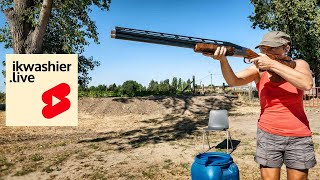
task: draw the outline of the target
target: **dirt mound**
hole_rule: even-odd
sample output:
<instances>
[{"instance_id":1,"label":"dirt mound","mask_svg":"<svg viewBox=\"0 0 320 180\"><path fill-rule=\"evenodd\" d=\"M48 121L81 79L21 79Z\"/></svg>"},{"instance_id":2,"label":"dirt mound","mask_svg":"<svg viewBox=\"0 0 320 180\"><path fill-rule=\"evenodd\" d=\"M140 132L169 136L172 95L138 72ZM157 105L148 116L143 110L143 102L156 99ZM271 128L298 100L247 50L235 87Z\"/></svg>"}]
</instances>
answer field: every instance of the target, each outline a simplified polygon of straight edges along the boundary
<instances>
[{"instance_id":1,"label":"dirt mound","mask_svg":"<svg viewBox=\"0 0 320 180\"><path fill-rule=\"evenodd\" d=\"M154 99L142 98L79 98L79 112L93 115L98 116L119 116L131 114L137 114L141 115L148 114L160 114L165 113L166 109Z\"/></svg>"},{"instance_id":2,"label":"dirt mound","mask_svg":"<svg viewBox=\"0 0 320 180\"><path fill-rule=\"evenodd\" d=\"M133 115L142 115L165 114L180 114L189 115L203 113L207 113L211 109L230 109L232 105L232 102L223 96L219 95L215 96L181 96L177 97L157 96L142 97L128 98L79 98L79 113L83 113L92 115L100 117L109 116L120 116L132 114Z\"/></svg>"}]
</instances>

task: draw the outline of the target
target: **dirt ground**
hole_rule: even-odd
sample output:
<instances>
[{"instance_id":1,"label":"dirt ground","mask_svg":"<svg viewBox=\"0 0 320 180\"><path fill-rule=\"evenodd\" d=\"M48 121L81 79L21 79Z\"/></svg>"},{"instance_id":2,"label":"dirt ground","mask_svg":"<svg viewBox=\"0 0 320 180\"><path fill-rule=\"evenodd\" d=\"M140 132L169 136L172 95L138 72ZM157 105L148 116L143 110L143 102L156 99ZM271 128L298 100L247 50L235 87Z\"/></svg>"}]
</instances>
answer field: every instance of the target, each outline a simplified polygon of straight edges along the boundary
<instances>
[{"instance_id":1,"label":"dirt ground","mask_svg":"<svg viewBox=\"0 0 320 180\"><path fill-rule=\"evenodd\" d=\"M214 109L225 109L229 110L230 131L233 139L237 145L232 156L240 171L241 179L248 180L259 179L259 169L253 158L256 145L255 139L257 120L259 116L259 107L257 102L252 102L227 99L223 96L214 96L152 97L138 98L79 98L79 127L5 127L5 112L0 110L0 179L171 179L190 179L190 169L196 154L202 151L202 128L207 126L209 110ZM309 172L309 180L320 180L320 110L310 108L305 110L310 122L317 159L319 164ZM221 132L211 133L211 144L216 145L225 143L225 135ZM283 166L281 179L286 179L285 168ZM211 149L216 152L222 149Z\"/></svg>"}]
</instances>

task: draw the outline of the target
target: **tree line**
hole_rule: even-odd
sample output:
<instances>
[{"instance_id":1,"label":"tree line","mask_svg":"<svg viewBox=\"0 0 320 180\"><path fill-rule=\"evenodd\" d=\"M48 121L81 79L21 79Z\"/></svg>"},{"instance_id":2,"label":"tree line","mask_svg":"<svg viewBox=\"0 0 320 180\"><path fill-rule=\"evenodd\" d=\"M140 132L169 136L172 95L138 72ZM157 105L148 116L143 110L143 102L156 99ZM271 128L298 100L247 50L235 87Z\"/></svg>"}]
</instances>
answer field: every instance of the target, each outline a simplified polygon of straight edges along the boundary
<instances>
[{"instance_id":1,"label":"tree line","mask_svg":"<svg viewBox=\"0 0 320 180\"><path fill-rule=\"evenodd\" d=\"M136 96L159 95L173 95L185 93L186 94L191 93L191 80L187 78L187 81L182 80L181 78L173 77L171 81L167 79L158 82L152 79L149 83L148 86L144 86L136 81L132 80L125 81L122 85L116 85L115 83L108 85L101 84L97 86L91 86L87 88L83 87L84 86L79 86L79 93L78 93L80 97L132 97Z\"/></svg>"}]
</instances>

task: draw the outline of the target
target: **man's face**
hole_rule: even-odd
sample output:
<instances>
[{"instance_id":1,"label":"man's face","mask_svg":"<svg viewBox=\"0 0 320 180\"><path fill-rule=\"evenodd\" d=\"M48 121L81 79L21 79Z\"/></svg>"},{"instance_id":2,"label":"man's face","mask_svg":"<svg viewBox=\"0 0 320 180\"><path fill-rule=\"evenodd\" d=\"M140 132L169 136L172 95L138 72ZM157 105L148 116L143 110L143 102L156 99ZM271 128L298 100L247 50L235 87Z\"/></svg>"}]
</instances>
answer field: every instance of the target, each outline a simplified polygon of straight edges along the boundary
<instances>
[{"instance_id":1,"label":"man's face","mask_svg":"<svg viewBox=\"0 0 320 180\"><path fill-rule=\"evenodd\" d=\"M274 47L264 46L260 46L259 48L261 53L266 54L282 55L284 55L286 53L285 48L284 46Z\"/></svg>"}]
</instances>

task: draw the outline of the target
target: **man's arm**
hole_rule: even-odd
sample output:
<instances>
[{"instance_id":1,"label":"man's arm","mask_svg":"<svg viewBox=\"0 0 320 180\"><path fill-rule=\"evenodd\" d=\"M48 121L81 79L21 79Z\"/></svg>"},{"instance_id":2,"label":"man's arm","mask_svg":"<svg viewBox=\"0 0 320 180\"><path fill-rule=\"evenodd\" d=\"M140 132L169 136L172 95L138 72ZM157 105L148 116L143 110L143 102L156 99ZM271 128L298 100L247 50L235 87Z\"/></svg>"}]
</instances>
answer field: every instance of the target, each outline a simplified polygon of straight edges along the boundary
<instances>
[{"instance_id":1,"label":"man's arm","mask_svg":"<svg viewBox=\"0 0 320 180\"><path fill-rule=\"evenodd\" d=\"M236 74L233 71L230 65L229 64L227 59L225 55L226 51L226 48L224 47L218 47L214 54L215 55L209 54L205 54L203 55L209 56L220 61L221 69L224 79L225 79L229 86L239 86L247 84L253 81L258 82L259 80L259 72L257 68L253 65Z\"/></svg>"},{"instance_id":2,"label":"man's arm","mask_svg":"<svg viewBox=\"0 0 320 180\"><path fill-rule=\"evenodd\" d=\"M297 66L293 69L278 62L271 59L267 56L263 54L262 55L256 58L250 60L251 62L255 62L255 63L259 69L266 70L270 70L274 72L290 83L297 88L303 90L309 90L312 88L313 84L312 76L310 68L307 62L303 60L295 60Z\"/></svg>"},{"instance_id":3,"label":"man's arm","mask_svg":"<svg viewBox=\"0 0 320 180\"><path fill-rule=\"evenodd\" d=\"M224 78L230 87L231 86L239 86L247 84L255 80L256 84L259 80L259 72L257 68L253 65L235 74L229 64L228 61L224 62L220 61L221 66L221 70Z\"/></svg>"},{"instance_id":4,"label":"man's arm","mask_svg":"<svg viewBox=\"0 0 320 180\"><path fill-rule=\"evenodd\" d=\"M279 75L290 83L297 88L303 90L310 90L313 86L313 81L311 71L309 66L307 62L303 60L295 60L296 62L296 68L294 69L290 68L279 63L275 63L270 69L274 72Z\"/></svg>"}]
</instances>

